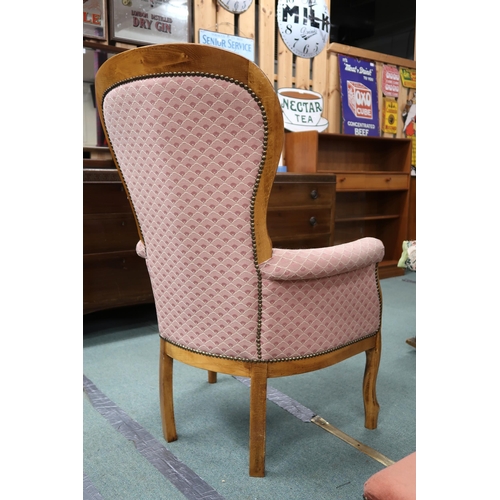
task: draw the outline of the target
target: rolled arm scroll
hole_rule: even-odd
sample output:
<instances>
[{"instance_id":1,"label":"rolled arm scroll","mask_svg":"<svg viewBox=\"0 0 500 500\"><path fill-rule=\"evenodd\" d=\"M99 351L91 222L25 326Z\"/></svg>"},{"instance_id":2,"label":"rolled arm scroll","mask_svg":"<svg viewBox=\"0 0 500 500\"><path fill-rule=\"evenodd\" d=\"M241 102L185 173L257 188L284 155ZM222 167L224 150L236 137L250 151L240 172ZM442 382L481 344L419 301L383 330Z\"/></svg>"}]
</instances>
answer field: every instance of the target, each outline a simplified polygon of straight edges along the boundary
<instances>
[{"instance_id":1,"label":"rolled arm scroll","mask_svg":"<svg viewBox=\"0 0 500 500\"><path fill-rule=\"evenodd\" d=\"M274 249L272 258L261 264L260 268L263 278L276 281L287 280L306 280L323 278L349 272L380 262L383 258L385 250L382 242L378 239L366 237L346 244L328 247L309 249Z\"/></svg>"},{"instance_id":2,"label":"rolled arm scroll","mask_svg":"<svg viewBox=\"0 0 500 500\"><path fill-rule=\"evenodd\" d=\"M139 241L136 246L136 253L141 257L145 259L147 257L146 253L146 249L144 243L140 239Z\"/></svg>"}]
</instances>

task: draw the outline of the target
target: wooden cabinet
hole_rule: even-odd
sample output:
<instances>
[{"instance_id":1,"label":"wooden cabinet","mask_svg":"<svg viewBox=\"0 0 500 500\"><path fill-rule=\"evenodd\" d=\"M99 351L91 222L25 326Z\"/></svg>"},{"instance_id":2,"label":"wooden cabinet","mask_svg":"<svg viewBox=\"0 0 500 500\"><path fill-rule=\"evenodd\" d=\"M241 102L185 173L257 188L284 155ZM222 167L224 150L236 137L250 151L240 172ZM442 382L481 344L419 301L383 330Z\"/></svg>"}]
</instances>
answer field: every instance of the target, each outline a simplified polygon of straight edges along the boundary
<instances>
[{"instance_id":1,"label":"wooden cabinet","mask_svg":"<svg viewBox=\"0 0 500 500\"><path fill-rule=\"evenodd\" d=\"M139 239L135 221L126 195L123 188L117 170L113 168L84 168L83 201L83 314L105 309L153 302L153 295L145 261L136 254L135 247ZM83 160L86 166L100 164L91 160Z\"/></svg>"},{"instance_id":2,"label":"wooden cabinet","mask_svg":"<svg viewBox=\"0 0 500 500\"><path fill-rule=\"evenodd\" d=\"M385 257L379 268L381 278L404 274L404 269L397 267L403 241L409 239L409 207L411 144L410 139L400 139L376 137L361 137L342 134L320 133L312 131L287 133L285 139L284 162L290 172L315 172L320 173L333 172L337 176L334 239L334 244L339 244L370 236L381 239L385 246Z\"/></svg>"},{"instance_id":3,"label":"wooden cabinet","mask_svg":"<svg viewBox=\"0 0 500 500\"><path fill-rule=\"evenodd\" d=\"M409 223L408 240L416 240L416 180L416 176L410 176L410 194L409 217Z\"/></svg>"},{"instance_id":4,"label":"wooden cabinet","mask_svg":"<svg viewBox=\"0 0 500 500\"><path fill-rule=\"evenodd\" d=\"M153 296L145 261L136 254L135 247L139 239L134 217L117 171L111 161L84 160L83 209L83 314L105 309L154 302ZM269 199L268 220L268 231L274 246L285 248L311 248L331 245L333 241L333 222L335 206L335 174L300 174L278 173ZM97 165L108 165L109 168L91 168Z\"/></svg>"},{"instance_id":5,"label":"wooden cabinet","mask_svg":"<svg viewBox=\"0 0 500 500\"><path fill-rule=\"evenodd\" d=\"M275 248L314 248L332 245L335 207L335 188L336 176L331 174L311 174L277 173L268 204L267 222L268 232Z\"/></svg>"}]
</instances>

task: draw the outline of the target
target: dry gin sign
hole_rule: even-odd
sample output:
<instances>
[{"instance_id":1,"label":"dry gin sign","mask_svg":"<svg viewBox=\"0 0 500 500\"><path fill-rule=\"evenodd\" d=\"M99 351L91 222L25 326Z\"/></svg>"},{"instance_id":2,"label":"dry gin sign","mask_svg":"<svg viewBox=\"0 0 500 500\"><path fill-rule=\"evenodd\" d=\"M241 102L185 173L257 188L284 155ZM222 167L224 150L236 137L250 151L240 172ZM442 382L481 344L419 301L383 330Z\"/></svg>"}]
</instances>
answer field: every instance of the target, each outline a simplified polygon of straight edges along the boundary
<instances>
[{"instance_id":1,"label":"dry gin sign","mask_svg":"<svg viewBox=\"0 0 500 500\"><path fill-rule=\"evenodd\" d=\"M339 56L339 61L343 122L343 133L364 136L380 136L377 86L376 77L376 68L375 63L346 56Z\"/></svg>"},{"instance_id":2,"label":"dry gin sign","mask_svg":"<svg viewBox=\"0 0 500 500\"><path fill-rule=\"evenodd\" d=\"M296 55L305 58L313 58L322 51L329 39L330 23L328 7L325 0L278 0L276 13L278 27L282 38L287 47Z\"/></svg>"},{"instance_id":3,"label":"dry gin sign","mask_svg":"<svg viewBox=\"0 0 500 500\"><path fill-rule=\"evenodd\" d=\"M189 42L189 5L187 0L111 0L111 36L113 40L129 42L136 44L155 44Z\"/></svg>"}]
</instances>

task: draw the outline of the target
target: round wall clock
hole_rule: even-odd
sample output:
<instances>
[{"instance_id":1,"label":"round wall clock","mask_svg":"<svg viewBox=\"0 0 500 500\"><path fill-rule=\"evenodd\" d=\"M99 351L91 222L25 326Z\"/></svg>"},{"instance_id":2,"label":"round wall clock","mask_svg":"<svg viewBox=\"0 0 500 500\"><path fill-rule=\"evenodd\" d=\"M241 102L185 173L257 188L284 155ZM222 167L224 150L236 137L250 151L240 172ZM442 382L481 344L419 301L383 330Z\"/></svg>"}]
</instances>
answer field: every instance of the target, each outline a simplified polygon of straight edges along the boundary
<instances>
[{"instance_id":1,"label":"round wall clock","mask_svg":"<svg viewBox=\"0 0 500 500\"><path fill-rule=\"evenodd\" d=\"M325 0L278 0L277 9L277 22L282 39L287 46L295 55L305 58L312 58L318 55L329 41L330 24L329 11Z\"/></svg>"},{"instance_id":2,"label":"round wall clock","mask_svg":"<svg viewBox=\"0 0 500 500\"><path fill-rule=\"evenodd\" d=\"M245 12L252 4L253 0L217 0L218 4L228 11L235 14L239 14Z\"/></svg>"}]
</instances>

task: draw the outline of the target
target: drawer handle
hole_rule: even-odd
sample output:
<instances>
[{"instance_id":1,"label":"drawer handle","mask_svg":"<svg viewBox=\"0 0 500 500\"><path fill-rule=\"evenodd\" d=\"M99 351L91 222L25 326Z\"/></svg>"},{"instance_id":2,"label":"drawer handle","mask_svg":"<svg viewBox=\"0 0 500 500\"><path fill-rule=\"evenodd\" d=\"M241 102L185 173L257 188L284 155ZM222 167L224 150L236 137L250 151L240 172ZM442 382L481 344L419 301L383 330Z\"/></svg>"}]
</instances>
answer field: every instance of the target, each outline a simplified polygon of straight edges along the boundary
<instances>
[{"instance_id":1,"label":"drawer handle","mask_svg":"<svg viewBox=\"0 0 500 500\"><path fill-rule=\"evenodd\" d=\"M317 225L317 221L315 217L311 217L309 221L310 225L313 227Z\"/></svg>"},{"instance_id":2,"label":"drawer handle","mask_svg":"<svg viewBox=\"0 0 500 500\"><path fill-rule=\"evenodd\" d=\"M315 189L311 191L310 195L311 199L315 200L316 199L317 199L319 195L317 189L316 191Z\"/></svg>"},{"instance_id":3,"label":"drawer handle","mask_svg":"<svg viewBox=\"0 0 500 500\"><path fill-rule=\"evenodd\" d=\"M384 180L386 180L386 182L390 182L392 179L392 177L388 177Z\"/></svg>"},{"instance_id":4,"label":"drawer handle","mask_svg":"<svg viewBox=\"0 0 500 500\"><path fill-rule=\"evenodd\" d=\"M344 182L346 179L346 177L343 177L339 179L339 182Z\"/></svg>"}]
</instances>

